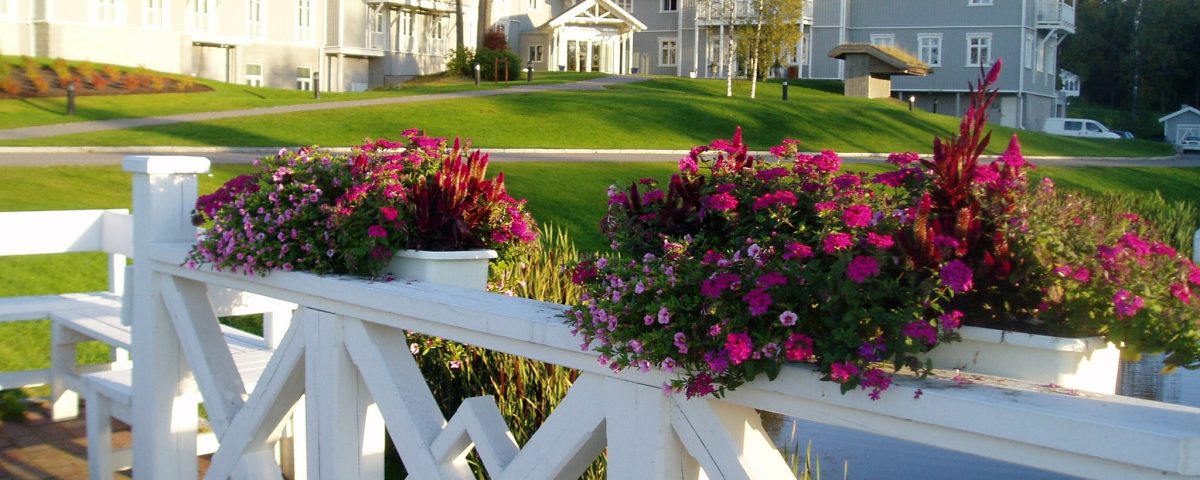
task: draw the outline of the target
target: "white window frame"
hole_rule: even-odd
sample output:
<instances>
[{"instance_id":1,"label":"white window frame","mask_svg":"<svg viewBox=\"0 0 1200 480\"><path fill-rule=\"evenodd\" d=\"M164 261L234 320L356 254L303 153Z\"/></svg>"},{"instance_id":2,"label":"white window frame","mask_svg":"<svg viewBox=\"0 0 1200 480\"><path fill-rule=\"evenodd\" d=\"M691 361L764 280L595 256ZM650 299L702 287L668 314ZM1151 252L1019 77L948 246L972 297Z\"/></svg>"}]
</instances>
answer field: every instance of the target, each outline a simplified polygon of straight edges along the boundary
<instances>
[{"instance_id":1,"label":"white window frame","mask_svg":"<svg viewBox=\"0 0 1200 480\"><path fill-rule=\"evenodd\" d=\"M870 34L870 41L871 45L892 48L896 47L895 34Z\"/></svg>"},{"instance_id":2,"label":"white window frame","mask_svg":"<svg viewBox=\"0 0 1200 480\"><path fill-rule=\"evenodd\" d=\"M943 34L939 33L928 33L924 34L918 34L918 58L929 66L934 67L942 66L942 48ZM926 45L925 41L930 41L930 44Z\"/></svg>"},{"instance_id":3,"label":"white window frame","mask_svg":"<svg viewBox=\"0 0 1200 480\"><path fill-rule=\"evenodd\" d=\"M92 23L111 25L119 25L123 24L123 4L121 0L91 0L90 5L90 16Z\"/></svg>"},{"instance_id":4,"label":"white window frame","mask_svg":"<svg viewBox=\"0 0 1200 480\"><path fill-rule=\"evenodd\" d=\"M1024 67L1027 69L1033 69L1034 59L1035 38L1033 33L1027 33L1024 42Z\"/></svg>"},{"instance_id":5,"label":"white window frame","mask_svg":"<svg viewBox=\"0 0 1200 480\"><path fill-rule=\"evenodd\" d=\"M614 3L619 7L627 12L632 14L634 11L634 4L633 0L614 0Z\"/></svg>"},{"instance_id":6,"label":"white window frame","mask_svg":"<svg viewBox=\"0 0 1200 480\"><path fill-rule=\"evenodd\" d=\"M992 62L991 50L992 48L992 33L968 33L966 36L966 67L990 66ZM980 40L979 44L973 45L974 40ZM973 61L972 56L978 57ZM976 54L977 50L980 54Z\"/></svg>"},{"instance_id":7,"label":"white window frame","mask_svg":"<svg viewBox=\"0 0 1200 480\"><path fill-rule=\"evenodd\" d=\"M265 38L267 29L266 14L267 0L247 0L247 33L249 37L258 39Z\"/></svg>"},{"instance_id":8,"label":"white window frame","mask_svg":"<svg viewBox=\"0 0 1200 480\"><path fill-rule=\"evenodd\" d=\"M218 18L216 14L217 5L215 0L189 0L188 24L191 31L200 32L215 32L217 29L217 24Z\"/></svg>"},{"instance_id":9,"label":"white window frame","mask_svg":"<svg viewBox=\"0 0 1200 480\"><path fill-rule=\"evenodd\" d=\"M11 0L0 0L0 20L12 18L16 18L16 14L14 6L14 2Z\"/></svg>"},{"instance_id":10,"label":"white window frame","mask_svg":"<svg viewBox=\"0 0 1200 480\"><path fill-rule=\"evenodd\" d=\"M313 71L312 67L306 66L296 66L296 90L312 91L313 87L313 77L312 75ZM301 69L307 69L308 73L307 77L301 76Z\"/></svg>"},{"instance_id":11,"label":"white window frame","mask_svg":"<svg viewBox=\"0 0 1200 480\"><path fill-rule=\"evenodd\" d=\"M528 52L529 54L528 61L538 63L544 62L544 45L529 45Z\"/></svg>"},{"instance_id":12,"label":"white window frame","mask_svg":"<svg viewBox=\"0 0 1200 480\"><path fill-rule=\"evenodd\" d=\"M658 37L658 52L657 59L659 67L673 67L678 66L678 55L679 51L677 38L673 37ZM663 62L669 55L671 62Z\"/></svg>"},{"instance_id":13,"label":"white window frame","mask_svg":"<svg viewBox=\"0 0 1200 480\"><path fill-rule=\"evenodd\" d=\"M168 27L169 16L167 12L167 8L170 3L166 0L142 0L143 4L143 25L148 28L162 29Z\"/></svg>"},{"instance_id":14,"label":"white window frame","mask_svg":"<svg viewBox=\"0 0 1200 480\"><path fill-rule=\"evenodd\" d=\"M978 6L993 6L993 0L968 0L968 5L973 7Z\"/></svg>"},{"instance_id":15,"label":"white window frame","mask_svg":"<svg viewBox=\"0 0 1200 480\"><path fill-rule=\"evenodd\" d=\"M414 21L414 12L410 10L401 10L398 16L398 25L399 23L398 33L400 36L409 37L413 37Z\"/></svg>"},{"instance_id":16,"label":"white window frame","mask_svg":"<svg viewBox=\"0 0 1200 480\"><path fill-rule=\"evenodd\" d=\"M312 43L315 39L315 32L313 18L314 13L313 0L296 0L294 11L294 16L295 38L297 42L304 43Z\"/></svg>"},{"instance_id":17,"label":"white window frame","mask_svg":"<svg viewBox=\"0 0 1200 480\"><path fill-rule=\"evenodd\" d=\"M1041 48L1035 48L1036 55L1035 59L1036 69L1037 72L1046 72L1046 62L1047 58L1046 51L1046 45L1042 43Z\"/></svg>"},{"instance_id":18,"label":"white window frame","mask_svg":"<svg viewBox=\"0 0 1200 480\"><path fill-rule=\"evenodd\" d=\"M433 40L443 40L445 37L445 27L444 16L439 14L431 14L427 16L426 24L428 37Z\"/></svg>"},{"instance_id":19,"label":"white window frame","mask_svg":"<svg viewBox=\"0 0 1200 480\"><path fill-rule=\"evenodd\" d=\"M540 5L541 5L541 0L528 0L528 10L531 11L536 11L538 10Z\"/></svg>"},{"instance_id":20,"label":"white window frame","mask_svg":"<svg viewBox=\"0 0 1200 480\"><path fill-rule=\"evenodd\" d=\"M262 87L264 79L263 73L264 69L262 64L249 64L245 64L244 84L248 86L257 87ZM254 74L250 73L252 66L257 67L258 73Z\"/></svg>"},{"instance_id":21,"label":"white window frame","mask_svg":"<svg viewBox=\"0 0 1200 480\"><path fill-rule=\"evenodd\" d=\"M660 8L659 12L662 13L670 12L674 12L678 11L679 4L679 0L659 0L659 4ZM674 7L669 9L668 7Z\"/></svg>"}]
</instances>

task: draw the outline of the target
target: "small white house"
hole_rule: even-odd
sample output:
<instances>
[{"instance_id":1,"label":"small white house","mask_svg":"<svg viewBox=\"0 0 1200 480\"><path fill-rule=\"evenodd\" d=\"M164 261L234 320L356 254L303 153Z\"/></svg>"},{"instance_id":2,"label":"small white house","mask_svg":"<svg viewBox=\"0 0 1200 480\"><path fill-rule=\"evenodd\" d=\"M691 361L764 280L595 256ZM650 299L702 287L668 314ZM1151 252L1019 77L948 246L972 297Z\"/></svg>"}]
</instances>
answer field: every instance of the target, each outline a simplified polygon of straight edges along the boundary
<instances>
[{"instance_id":1,"label":"small white house","mask_svg":"<svg viewBox=\"0 0 1200 480\"><path fill-rule=\"evenodd\" d=\"M1065 97L1076 97L1080 96L1080 77L1077 75L1064 69L1059 71L1059 75L1061 82L1060 92L1062 92Z\"/></svg>"},{"instance_id":2,"label":"small white house","mask_svg":"<svg viewBox=\"0 0 1200 480\"><path fill-rule=\"evenodd\" d=\"M1200 110L1188 105L1181 105L1181 109L1160 118L1158 121L1163 124L1164 137L1169 143L1178 144L1180 140L1188 136L1200 136Z\"/></svg>"}]
</instances>

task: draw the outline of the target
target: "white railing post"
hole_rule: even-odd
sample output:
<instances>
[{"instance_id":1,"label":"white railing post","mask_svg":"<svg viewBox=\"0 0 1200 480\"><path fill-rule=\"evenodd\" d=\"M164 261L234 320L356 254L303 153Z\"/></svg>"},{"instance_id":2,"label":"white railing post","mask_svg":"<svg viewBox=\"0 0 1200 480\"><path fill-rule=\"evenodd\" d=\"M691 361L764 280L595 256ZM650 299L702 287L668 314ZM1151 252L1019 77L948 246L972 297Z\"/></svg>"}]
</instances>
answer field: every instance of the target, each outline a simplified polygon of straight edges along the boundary
<instances>
[{"instance_id":1,"label":"white railing post","mask_svg":"<svg viewBox=\"0 0 1200 480\"><path fill-rule=\"evenodd\" d=\"M639 478L648 480L689 479L693 480L699 478L699 466L686 452L671 426L672 398L664 395L663 390L608 377L605 381L606 432L608 444L608 478Z\"/></svg>"},{"instance_id":2,"label":"white railing post","mask_svg":"<svg viewBox=\"0 0 1200 480\"><path fill-rule=\"evenodd\" d=\"M129 156L124 159L123 168L133 174L134 248L133 288L127 298L132 300L133 376L134 469L139 477L159 479L195 478L197 470L196 450L197 408L195 398L182 395L182 383L190 377L176 332L160 297L148 247L157 242L194 242L195 228L191 225L189 212L193 209L197 194L197 174L208 172L210 161L203 157Z\"/></svg>"},{"instance_id":3,"label":"white railing post","mask_svg":"<svg viewBox=\"0 0 1200 480\"><path fill-rule=\"evenodd\" d=\"M1200 264L1200 229L1198 229L1194 235L1193 244L1193 262Z\"/></svg>"}]
</instances>

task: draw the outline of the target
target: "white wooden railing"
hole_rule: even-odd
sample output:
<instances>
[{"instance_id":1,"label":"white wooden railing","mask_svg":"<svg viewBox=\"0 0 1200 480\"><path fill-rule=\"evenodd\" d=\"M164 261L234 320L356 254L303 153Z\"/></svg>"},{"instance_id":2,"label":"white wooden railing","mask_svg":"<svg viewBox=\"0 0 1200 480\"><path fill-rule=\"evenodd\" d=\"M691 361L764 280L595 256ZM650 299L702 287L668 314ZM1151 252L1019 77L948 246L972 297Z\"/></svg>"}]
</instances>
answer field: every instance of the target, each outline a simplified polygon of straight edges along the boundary
<instances>
[{"instance_id":1,"label":"white wooden railing","mask_svg":"<svg viewBox=\"0 0 1200 480\"><path fill-rule=\"evenodd\" d=\"M180 267L195 233L187 221L195 196L195 176L208 168L205 158L128 158L124 166L134 174L135 251L134 368L134 470L139 477L159 479L190 478L195 472L196 399L179 393L195 382L220 441L206 478L280 478L271 448L288 416L303 426L297 436L296 478L381 478L384 423L412 479L471 478L464 456L474 448L492 479L573 479L606 448L610 479L793 478L759 421L756 408L1090 478L1200 477L1200 410L1108 395L1070 395L1045 387L1002 380L963 382L942 378L920 379L900 377L879 402L858 391L842 395L835 384L818 381L819 373L803 366L787 366L775 382L755 381L721 399L665 396L659 386L671 377L660 371L613 373L582 349L561 316L564 306L416 282L396 281L389 283L289 272L256 277ZM450 418L443 417L409 350L406 332L418 332L576 369L583 372L560 405L525 446L514 443L491 397L468 398ZM298 304L298 314L253 390L247 394L219 334L216 318L203 294L212 287L244 290Z\"/></svg>"}]
</instances>

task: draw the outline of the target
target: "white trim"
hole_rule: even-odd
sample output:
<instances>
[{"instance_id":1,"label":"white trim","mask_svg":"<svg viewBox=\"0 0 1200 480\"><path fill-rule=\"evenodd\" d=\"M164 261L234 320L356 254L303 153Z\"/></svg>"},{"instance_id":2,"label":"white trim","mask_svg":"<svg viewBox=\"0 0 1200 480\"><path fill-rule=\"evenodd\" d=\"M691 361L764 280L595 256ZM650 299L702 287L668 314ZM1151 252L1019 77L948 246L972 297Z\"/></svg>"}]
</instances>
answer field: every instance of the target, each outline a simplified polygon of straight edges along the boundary
<instances>
[{"instance_id":1,"label":"white trim","mask_svg":"<svg viewBox=\"0 0 1200 480\"><path fill-rule=\"evenodd\" d=\"M0 0L0 21L15 20L17 19L16 10L16 5L15 0Z\"/></svg>"},{"instance_id":2,"label":"white trim","mask_svg":"<svg viewBox=\"0 0 1200 480\"><path fill-rule=\"evenodd\" d=\"M657 67L674 67L679 65L679 43L677 37L658 37L657 42L656 55ZM672 55L675 62L663 62L664 54L668 51L665 47L668 42L672 45Z\"/></svg>"},{"instance_id":3,"label":"white trim","mask_svg":"<svg viewBox=\"0 0 1200 480\"><path fill-rule=\"evenodd\" d=\"M969 33L965 35L966 43L966 67L990 66L992 62L992 33ZM984 59L976 59L981 61L972 62L972 40L987 40L978 45L979 48L987 48L983 53L987 53Z\"/></svg>"},{"instance_id":4,"label":"white trim","mask_svg":"<svg viewBox=\"0 0 1200 480\"><path fill-rule=\"evenodd\" d=\"M88 4L89 18L90 22L94 24L100 24L110 26L125 26L125 4L124 0L89 0Z\"/></svg>"},{"instance_id":5,"label":"white trim","mask_svg":"<svg viewBox=\"0 0 1200 480\"><path fill-rule=\"evenodd\" d=\"M890 33L886 34L870 34L870 41L871 45L895 48L896 44L895 34Z\"/></svg>"},{"instance_id":6,"label":"white trim","mask_svg":"<svg viewBox=\"0 0 1200 480\"><path fill-rule=\"evenodd\" d=\"M312 74L314 70L312 67L302 65L296 67L296 80L295 85L297 90L312 91L313 85L313 81ZM308 69L308 77L300 77L300 69Z\"/></svg>"},{"instance_id":7,"label":"white trim","mask_svg":"<svg viewBox=\"0 0 1200 480\"><path fill-rule=\"evenodd\" d=\"M1200 135L1200 124L1181 124L1176 126L1175 137L1170 143L1175 144L1179 143L1181 139L1185 136L1183 133L1185 129L1188 130L1195 130L1195 135Z\"/></svg>"},{"instance_id":8,"label":"white trim","mask_svg":"<svg viewBox=\"0 0 1200 480\"><path fill-rule=\"evenodd\" d=\"M1026 69L1032 69L1034 62L1034 53L1036 42L1034 33L1027 32L1025 36L1023 45L1024 67Z\"/></svg>"},{"instance_id":9,"label":"white trim","mask_svg":"<svg viewBox=\"0 0 1200 480\"><path fill-rule=\"evenodd\" d=\"M968 0L967 7L993 6L993 0Z\"/></svg>"},{"instance_id":10,"label":"white trim","mask_svg":"<svg viewBox=\"0 0 1200 480\"><path fill-rule=\"evenodd\" d=\"M924 33L917 35L917 52L918 58L929 66L934 67L938 67L942 65L943 33ZM928 46L936 52L936 56L931 54L929 59L921 58L924 56L925 46L921 42L925 40L936 40L935 44Z\"/></svg>"},{"instance_id":11,"label":"white trim","mask_svg":"<svg viewBox=\"0 0 1200 480\"><path fill-rule=\"evenodd\" d=\"M1184 113L1190 112L1200 116L1200 110L1190 106L1186 105L1180 109L1170 114L1164 116L1158 119L1159 122L1164 122L1169 120Z\"/></svg>"},{"instance_id":12,"label":"white trim","mask_svg":"<svg viewBox=\"0 0 1200 480\"><path fill-rule=\"evenodd\" d=\"M247 0L246 3L247 8L246 13L247 14L246 27L247 36L253 39L262 39L266 37L268 23L266 13L268 4L267 0ZM258 16L257 21L253 16L253 7L256 3L258 7Z\"/></svg>"},{"instance_id":13,"label":"white trim","mask_svg":"<svg viewBox=\"0 0 1200 480\"><path fill-rule=\"evenodd\" d=\"M659 13L672 13L676 12L680 10L680 0L657 0L659 7ZM665 9L666 3L669 2L674 3L675 8L670 10Z\"/></svg>"},{"instance_id":14,"label":"white trim","mask_svg":"<svg viewBox=\"0 0 1200 480\"><path fill-rule=\"evenodd\" d=\"M243 84L250 86L261 87L264 83L264 77L263 73L265 69L261 63L246 63L244 69L244 76ZM257 66L259 73L257 74L250 74L250 66Z\"/></svg>"},{"instance_id":15,"label":"white trim","mask_svg":"<svg viewBox=\"0 0 1200 480\"><path fill-rule=\"evenodd\" d=\"M170 23L170 15L169 10L170 2L167 0L140 0L142 8L142 27L149 29L169 29ZM0 0L0 4L4 1Z\"/></svg>"},{"instance_id":16,"label":"white trim","mask_svg":"<svg viewBox=\"0 0 1200 480\"><path fill-rule=\"evenodd\" d=\"M293 4L293 20L292 25L294 34L293 38L299 44L312 44L315 40L316 30L314 26L314 0L296 0Z\"/></svg>"},{"instance_id":17,"label":"white trim","mask_svg":"<svg viewBox=\"0 0 1200 480\"><path fill-rule=\"evenodd\" d=\"M545 49L544 45L540 44L532 44L528 46L528 52L529 56L527 59L527 61L535 63L541 63L545 62ZM537 55L535 57L535 51Z\"/></svg>"}]
</instances>

